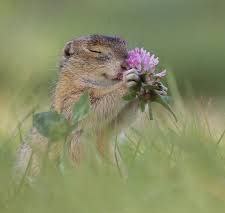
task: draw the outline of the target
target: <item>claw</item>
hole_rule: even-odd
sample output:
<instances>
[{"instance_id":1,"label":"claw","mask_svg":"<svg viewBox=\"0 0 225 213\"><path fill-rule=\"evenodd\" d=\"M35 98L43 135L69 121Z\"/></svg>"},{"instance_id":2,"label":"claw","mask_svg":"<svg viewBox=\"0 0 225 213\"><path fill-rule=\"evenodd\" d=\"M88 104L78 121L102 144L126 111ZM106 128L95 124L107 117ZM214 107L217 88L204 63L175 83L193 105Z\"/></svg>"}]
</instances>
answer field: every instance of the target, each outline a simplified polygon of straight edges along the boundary
<instances>
[{"instance_id":1,"label":"claw","mask_svg":"<svg viewBox=\"0 0 225 213\"><path fill-rule=\"evenodd\" d=\"M131 73L136 73L134 74L139 75L138 70L134 69L131 69L126 71L125 70L124 75L127 75Z\"/></svg>"},{"instance_id":2,"label":"claw","mask_svg":"<svg viewBox=\"0 0 225 213\"><path fill-rule=\"evenodd\" d=\"M131 80L135 81L139 81L140 79L140 77L134 73L130 73L125 76L125 77L127 81L131 81Z\"/></svg>"},{"instance_id":3,"label":"claw","mask_svg":"<svg viewBox=\"0 0 225 213\"><path fill-rule=\"evenodd\" d=\"M133 81L129 81L128 83L127 81L127 87L129 88L133 87L137 85L137 82Z\"/></svg>"},{"instance_id":4,"label":"claw","mask_svg":"<svg viewBox=\"0 0 225 213\"><path fill-rule=\"evenodd\" d=\"M135 69L131 69L129 70L124 72L123 79L127 86L127 87L131 88L129 87L134 87L140 80L139 74L137 70Z\"/></svg>"}]
</instances>

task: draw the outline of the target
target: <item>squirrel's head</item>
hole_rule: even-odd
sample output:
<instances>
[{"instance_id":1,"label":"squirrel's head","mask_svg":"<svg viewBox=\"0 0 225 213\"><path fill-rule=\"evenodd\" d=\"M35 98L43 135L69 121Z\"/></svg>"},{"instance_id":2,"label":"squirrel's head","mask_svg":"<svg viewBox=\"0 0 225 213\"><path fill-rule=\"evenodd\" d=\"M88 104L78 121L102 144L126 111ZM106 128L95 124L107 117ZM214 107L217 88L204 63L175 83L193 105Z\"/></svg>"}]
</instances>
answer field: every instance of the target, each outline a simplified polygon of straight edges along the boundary
<instances>
[{"instance_id":1,"label":"squirrel's head","mask_svg":"<svg viewBox=\"0 0 225 213\"><path fill-rule=\"evenodd\" d=\"M60 66L61 72L69 72L71 76L78 77L95 80L97 82L118 80L118 75L125 69L124 64L124 60L127 56L127 47L125 41L118 37L114 37L99 35L92 35L90 36L82 37L69 41L64 48L63 55L61 59Z\"/></svg>"}]
</instances>

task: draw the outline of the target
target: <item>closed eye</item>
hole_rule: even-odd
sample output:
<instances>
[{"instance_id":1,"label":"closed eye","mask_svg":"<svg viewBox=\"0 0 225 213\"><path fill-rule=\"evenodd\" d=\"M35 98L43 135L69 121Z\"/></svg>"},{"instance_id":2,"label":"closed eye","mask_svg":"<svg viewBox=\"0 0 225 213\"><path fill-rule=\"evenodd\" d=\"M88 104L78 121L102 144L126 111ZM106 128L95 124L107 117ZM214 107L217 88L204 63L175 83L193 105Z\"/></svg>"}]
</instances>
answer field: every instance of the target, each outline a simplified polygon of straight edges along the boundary
<instances>
[{"instance_id":1,"label":"closed eye","mask_svg":"<svg viewBox=\"0 0 225 213\"><path fill-rule=\"evenodd\" d=\"M91 49L89 49L90 52L97 53L101 54L103 52L95 50Z\"/></svg>"}]
</instances>

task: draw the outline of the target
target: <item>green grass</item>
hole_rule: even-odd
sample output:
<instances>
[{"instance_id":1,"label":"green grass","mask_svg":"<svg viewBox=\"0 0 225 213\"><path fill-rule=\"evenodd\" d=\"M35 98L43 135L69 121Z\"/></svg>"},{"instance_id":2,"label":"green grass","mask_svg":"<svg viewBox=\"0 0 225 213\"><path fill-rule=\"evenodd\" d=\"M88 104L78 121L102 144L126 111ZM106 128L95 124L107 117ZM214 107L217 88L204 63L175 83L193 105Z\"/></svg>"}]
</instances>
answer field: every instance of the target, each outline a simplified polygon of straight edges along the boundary
<instances>
[{"instance_id":1,"label":"green grass","mask_svg":"<svg viewBox=\"0 0 225 213\"><path fill-rule=\"evenodd\" d=\"M156 105L153 105L155 121L145 119L129 130L126 136L118 139L118 147L127 170L127 177L121 177L120 172L121 168L108 162L101 160L93 149L89 153L89 158L77 169L72 168L66 164L63 173L50 163L33 184L25 184L19 188L13 183L12 170L16 147L20 136L12 137L8 134L1 133L0 154L0 166L1 170L0 177L0 212L8 213L15 212L19 213L60 212L125 212L133 213L140 212L205 212L225 212L225 151L223 146L224 138L220 138L222 131L212 131L209 123L210 117L203 112L206 108L199 108L192 102L190 111L183 107L184 103L177 97L175 106L179 121L175 123L172 117ZM91 144L92 140L86 142Z\"/></svg>"}]
</instances>

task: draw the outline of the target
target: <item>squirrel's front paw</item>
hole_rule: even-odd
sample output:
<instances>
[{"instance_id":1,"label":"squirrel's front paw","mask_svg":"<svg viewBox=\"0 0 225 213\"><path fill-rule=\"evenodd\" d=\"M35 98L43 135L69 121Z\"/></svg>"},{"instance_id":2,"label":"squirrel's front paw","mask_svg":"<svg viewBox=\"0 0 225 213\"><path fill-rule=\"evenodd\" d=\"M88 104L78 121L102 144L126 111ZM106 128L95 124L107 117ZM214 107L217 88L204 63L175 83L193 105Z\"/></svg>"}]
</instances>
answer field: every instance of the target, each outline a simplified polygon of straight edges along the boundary
<instances>
[{"instance_id":1,"label":"squirrel's front paw","mask_svg":"<svg viewBox=\"0 0 225 213\"><path fill-rule=\"evenodd\" d=\"M140 78L137 70L135 69L131 69L129 70L124 72L123 75L123 80L127 87L130 88L135 86L140 82Z\"/></svg>"}]
</instances>

